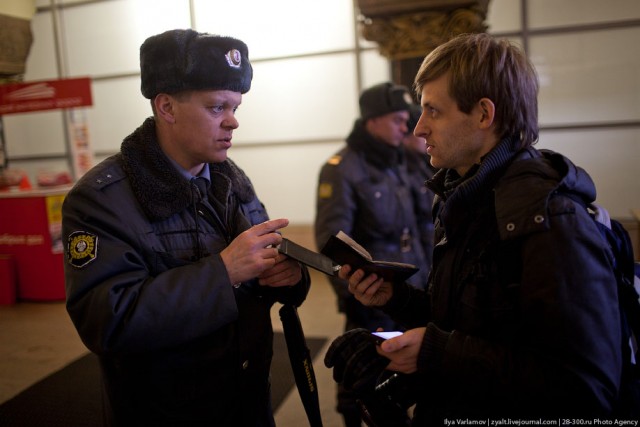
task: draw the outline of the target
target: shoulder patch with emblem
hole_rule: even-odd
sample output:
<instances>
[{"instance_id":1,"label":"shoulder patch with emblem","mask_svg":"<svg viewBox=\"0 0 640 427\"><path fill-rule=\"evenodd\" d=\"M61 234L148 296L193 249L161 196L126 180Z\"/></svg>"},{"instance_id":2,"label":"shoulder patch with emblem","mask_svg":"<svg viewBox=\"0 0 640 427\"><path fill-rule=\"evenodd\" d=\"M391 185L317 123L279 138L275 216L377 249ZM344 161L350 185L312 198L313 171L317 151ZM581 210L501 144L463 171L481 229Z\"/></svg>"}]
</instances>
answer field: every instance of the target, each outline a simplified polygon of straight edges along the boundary
<instances>
[{"instance_id":1,"label":"shoulder patch with emblem","mask_svg":"<svg viewBox=\"0 0 640 427\"><path fill-rule=\"evenodd\" d=\"M77 268L82 268L97 258L98 237L94 234L84 231L77 231L69 234L67 245L67 260L69 264Z\"/></svg>"},{"instance_id":2,"label":"shoulder patch with emblem","mask_svg":"<svg viewBox=\"0 0 640 427\"><path fill-rule=\"evenodd\" d=\"M332 195L332 185L329 183L320 183L318 190L318 197L322 199L326 199L331 197Z\"/></svg>"}]
</instances>

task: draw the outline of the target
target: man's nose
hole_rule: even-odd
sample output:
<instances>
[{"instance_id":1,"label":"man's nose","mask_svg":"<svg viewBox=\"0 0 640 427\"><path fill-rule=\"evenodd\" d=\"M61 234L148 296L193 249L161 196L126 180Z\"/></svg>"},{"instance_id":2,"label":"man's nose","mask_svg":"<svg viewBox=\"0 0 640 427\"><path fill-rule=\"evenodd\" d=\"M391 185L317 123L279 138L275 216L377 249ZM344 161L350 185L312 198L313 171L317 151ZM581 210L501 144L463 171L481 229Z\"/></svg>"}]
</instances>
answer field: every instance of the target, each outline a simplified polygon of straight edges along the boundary
<instances>
[{"instance_id":1,"label":"man's nose","mask_svg":"<svg viewBox=\"0 0 640 427\"><path fill-rule=\"evenodd\" d=\"M226 128L236 129L239 125L239 123L235 115L231 114L224 119L222 123L222 126Z\"/></svg>"}]
</instances>

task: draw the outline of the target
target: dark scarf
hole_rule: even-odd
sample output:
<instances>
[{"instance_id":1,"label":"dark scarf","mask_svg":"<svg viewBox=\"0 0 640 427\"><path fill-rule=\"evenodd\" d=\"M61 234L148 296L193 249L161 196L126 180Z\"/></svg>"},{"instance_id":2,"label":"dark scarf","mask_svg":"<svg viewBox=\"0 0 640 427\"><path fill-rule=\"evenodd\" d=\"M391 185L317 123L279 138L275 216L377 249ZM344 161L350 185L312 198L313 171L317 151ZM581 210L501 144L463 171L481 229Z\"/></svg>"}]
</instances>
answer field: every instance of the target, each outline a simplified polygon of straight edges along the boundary
<instances>
[{"instance_id":1,"label":"dark scarf","mask_svg":"<svg viewBox=\"0 0 640 427\"><path fill-rule=\"evenodd\" d=\"M189 183L176 169L160 148L157 138L154 117L149 117L141 126L123 140L120 155L122 166L129 179L133 191L143 209L150 219L154 221L165 219L187 208L192 202L192 191ZM250 201L255 197L255 193L247 175L230 160L219 163L211 163L210 167L212 184L210 190L214 195L216 188L216 179L224 179L228 181L232 192L236 194L241 202L246 203Z\"/></svg>"},{"instance_id":2,"label":"dark scarf","mask_svg":"<svg viewBox=\"0 0 640 427\"><path fill-rule=\"evenodd\" d=\"M479 205L482 205L481 201L493 187L497 181L501 177L521 146L519 137L504 138L488 153L482 158L480 163L472 166L462 178L454 169L440 169L431 180L427 181L427 187L437 195L434 201L434 215L442 215L451 219L456 223L464 222L464 218L473 214ZM451 235L452 229L446 232Z\"/></svg>"},{"instance_id":3,"label":"dark scarf","mask_svg":"<svg viewBox=\"0 0 640 427\"><path fill-rule=\"evenodd\" d=\"M501 141L488 153L482 158L480 163L473 165L462 178L454 169L442 169L437 172L432 179L428 181L428 187L438 195L445 200L455 196L456 198L469 199L483 187L487 186L492 187L495 182L502 174L504 170L520 147L520 142L518 137L506 138Z\"/></svg>"},{"instance_id":4,"label":"dark scarf","mask_svg":"<svg viewBox=\"0 0 640 427\"><path fill-rule=\"evenodd\" d=\"M348 146L355 151L363 153L367 161L377 167L383 169L396 166L404 162L404 148L402 145L398 147L394 147L375 138L368 132L367 132L361 119L354 122L354 126L346 141Z\"/></svg>"}]
</instances>

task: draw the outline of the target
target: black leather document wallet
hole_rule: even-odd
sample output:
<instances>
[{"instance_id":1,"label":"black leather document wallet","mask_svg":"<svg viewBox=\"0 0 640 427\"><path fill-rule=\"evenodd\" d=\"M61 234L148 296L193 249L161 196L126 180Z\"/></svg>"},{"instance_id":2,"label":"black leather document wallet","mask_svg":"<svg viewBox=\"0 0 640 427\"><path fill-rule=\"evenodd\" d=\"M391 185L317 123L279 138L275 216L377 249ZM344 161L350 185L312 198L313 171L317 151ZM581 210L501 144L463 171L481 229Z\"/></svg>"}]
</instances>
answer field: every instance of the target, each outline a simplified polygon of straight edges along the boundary
<instances>
[{"instance_id":1,"label":"black leather document wallet","mask_svg":"<svg viewBox=\"0 0 640 427\"><path fill-rule=\"evenodd\" d=\"M324 255L313 251L295 243L287 238L283 238L282 242L278 248L279 252L288 256L308 266L328 275L333 276L339 270L340 266L333 263L331 259Z\"/></svg>"}]
</instances>

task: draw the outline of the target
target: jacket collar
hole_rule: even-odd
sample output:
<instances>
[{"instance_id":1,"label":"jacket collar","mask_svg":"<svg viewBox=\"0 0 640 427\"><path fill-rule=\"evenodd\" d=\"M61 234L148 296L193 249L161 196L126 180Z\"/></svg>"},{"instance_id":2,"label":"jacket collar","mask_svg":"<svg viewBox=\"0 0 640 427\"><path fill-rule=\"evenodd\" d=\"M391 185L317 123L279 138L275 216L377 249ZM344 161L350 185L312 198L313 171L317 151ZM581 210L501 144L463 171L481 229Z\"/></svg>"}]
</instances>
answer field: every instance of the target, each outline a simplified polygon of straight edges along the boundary
<instances>
[{"instance_id":1,"label":"jacket collar","mask_svg":"<svg viewBox=\"0 0 640 427\"><path fill-rule=\"evenodd\" d=\"M475 203L475 199L483 188L491 188L499 178L515 155L520 144L517 137L503 139L488 153L482 158L480 163L473 166L462 178L454 169L440 169L431 180L427 181L427 186L440 198L444 200L452 199L451 204L463 203L462 210L468 210Z\"/></svg>"},{"instance_id":2,"label":"jacket collar","mask_svg":"<svg viewBox=\"0 0 640 427\"><path fill-rule=\"evenodd\" d=\"M163 220L187 208L193 201L192 191L189 181L183 177L160 148L157 138L154 118L149 116L141 126L123 140L121 147L121 157L123 169L128 176L132 189L142 208L151 220ZM221 163L209 164L211 173L212 185L209 192L216 196L221 196L215 192L221 188L227 189L238 196L241 202L245 203L255 198L255 193L250 182L242 170L237 167L231 160L227 160ZM222 180L227 181L227 185L216 185L216 180Z\"/></svg>"},{"instance_id":3,"label":"jacket collar","mask_svg":"<svg viewBox=\"0 0 640 427\"><path fill-rule=\"evenodd\" d=\"M451 236L459 224L468 222L479 206L484 206L483 199L492 198L499 229L503 238L508 238L548 227L548 204L551 196L557 192L570 193L583 199L586 204L592 203L595 198L595 186L587 173L561 154L533 148L519 149L519 138L513 137L504 139L462 178L452 170L442 169L426 184L437 194L434 203L434 216L442 218L447 235Z\"/></svg>"},{"instance_id":4,"label":"jacket collar","mask_svg":"<svg viewBox=\"0 0 640 427\"><path fill-rule=\"evenodd\" d=\"M404 162L404 146L395 147L385 143L373 137L365 128L363 120L359 119L355 121L353 128L346 141L348 146L355 151L362 153L368 162L381 169L392 167Z\"/></svg>"}]
</instances>

